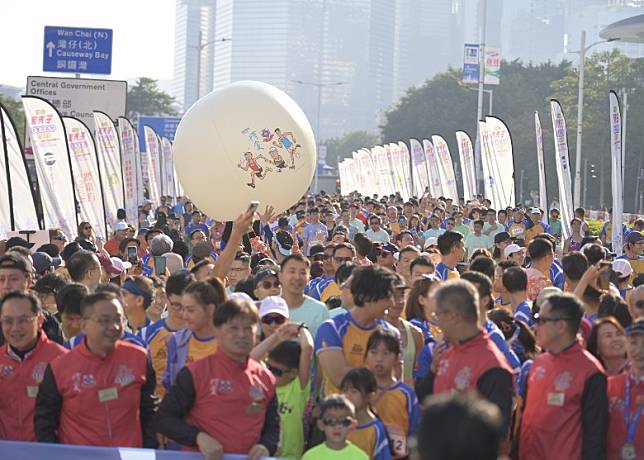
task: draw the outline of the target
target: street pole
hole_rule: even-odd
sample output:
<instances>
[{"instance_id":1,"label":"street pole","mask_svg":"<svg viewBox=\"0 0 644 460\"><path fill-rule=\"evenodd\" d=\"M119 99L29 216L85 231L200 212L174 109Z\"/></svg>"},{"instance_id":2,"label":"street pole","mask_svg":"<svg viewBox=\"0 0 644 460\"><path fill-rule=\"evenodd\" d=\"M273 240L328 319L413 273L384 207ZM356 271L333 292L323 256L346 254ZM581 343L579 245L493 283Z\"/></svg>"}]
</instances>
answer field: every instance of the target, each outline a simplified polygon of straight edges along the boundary
<instances>
[{"instance_id":1,"label":"street pole","mask_svg":"<svg viewBox=\"0 0 644 460\"><path fill-rule=\"evenodd\" d=\"M315 130L316 138L316 147L319 154L319 146L321 141L320 136L320 124L321 102L321 97L322 85L321 83L317 85L317 94L316 120L316 132ZM316 159L313 191L316 195L318 193L319 167L319 159Z\"/></svg>"},{"instance_id":2,"label":"street pole","mask_svg":"<svg viewBox=\"0 0 644 460\"><path fill-rule=\"evenodd\" d=\"M489 91L489 114L492 115L493 115L493 90L486 90Z\"/></svg>"},{"instance_id":3,"label":"street pole","mask_svg":"<svg viewBox=\"0 0 644 460\"><path fill-rule=\"evenodd\" d=\"M622 126L622 181L624 181L625 164L626 152L626 140L627 118L629 108L628 101L628 92L623 88L623 94L622 103L623 107Z\"/></svg>"},{"instance_id":4,"label":"street pole","mask_svg":"<svg viewBox=\"0 0 644 460\"><path fill-rule=\"evenodd\" d=\"M520 197L519 199L521 203L524 203L524 181L525 173L524 169L521 169L520 172Z\"/></svg>"},{"instance_id":5,"label":"street pole","mask_svg":"<svg viewBox=\"0 0 644 460\"><path fill-rule=\"evenodd\" d=\"M196 100L199 100L200 96L201 70L201 65L202 43L202 32L203 31L199 30L198 35L198 44L196 48L198 54L197 55L197 96Z\"/></svg>"},{"instance_id":6,"label":"street pole","mask_svg":"<svg viewBox=\"0 0 644 460\"><path fill-rule=\"evenodd\" d=\"M576 153L574 191L573 195L574 201L574 208L580 207L581 170L581 156L582 142L583 120L584 79L584 65L586 50L585 39L586 41L586 33L582 29L581 36L581 40L579 64L578 100L577 123Z\"/></svg>"},{"instance_id":7,"label":"street pole","mask_svg":"<svg viewBox=\"0 0 644 460\"><path fill-rule=\"evenodd\" d=\"M585 208L588 207L587 199L588 179L588 160L584 158L584 177L583 198L583 205Z\"/></svg>"},{"instance_id":8,"label":"street pole","mask_svg":"<svg viewBox=\"0 0 644 460\"><path fill-rule=\"evenodd\" d=\"M475 150L475 164L477 172L478 182L478 187L481 193L484 191L483 186L482 161L481 156L481 144L480 133L478 127L478 122L482 119L483 109L483 96L485 72L484 68L485 60L485 48L487 20L487 0L480 0L481 9L481 17L479 23L479 76L478 89L477 112L477 117L476 121L477 131Z\"/></svg>"}]
</instances>

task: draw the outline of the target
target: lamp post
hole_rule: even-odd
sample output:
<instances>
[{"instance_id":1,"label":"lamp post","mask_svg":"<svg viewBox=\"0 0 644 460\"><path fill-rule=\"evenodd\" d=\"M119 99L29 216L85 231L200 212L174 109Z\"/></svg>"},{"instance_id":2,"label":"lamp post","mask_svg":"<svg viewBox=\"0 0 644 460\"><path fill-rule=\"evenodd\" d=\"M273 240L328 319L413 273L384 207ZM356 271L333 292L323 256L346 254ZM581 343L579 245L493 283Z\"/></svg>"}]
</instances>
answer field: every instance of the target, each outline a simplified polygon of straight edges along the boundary
<instances>
[{"instance_id":1,"label":"lamp post","mask_svg":"<svg viewBox=\"0 0 644 460\"><path fill-rule=\"evenodd\" d=\"M316 143L316 150L319 149L320 141L321 141L320 134L320 125L321 103L321 92L323 87L332 86L337 86L344 85L346 82L331 82L327 83L317 82L310 82L299 80L290 80L294 83L302 85L307 85L317 87L316 119L315 129ZM316 160L313 190L316 194L318 191L318 165Z\"/></svg>"},{"instance_id":2,"label":"lamp post","mask_svg":"<svg viewBox=\"0 0 644 460\"><path fill-rule=\"evenodd\" d=\"M477 117L476 124L477 126L475 144L475 162L476 174L479 179L478 187L482 192L484 187L483 183L481 149L481 141L478 126L478 122L482 119L483 107L483 99L485 75L485 47L487 23L487 0L480 0L479 38L479 75L478 88L477 111Z\"/></svg>"},{"instance_id":3,"label":"lamp post","mask_svg":"<svg viewBox=\"0 0 644 460\"><path fill-rule=\"evenodd\" d=\"M581 193L581 151L582 147L583 115L584 85L584 67L586 54L588 50L597 45L617 40L616 38L598 41L587 46L585 45L586 37L586 32L582 30L581 35L580 50L571 52L580 55L579 62L578 104L577 117L577 132L576 145L575 168L574 195L574 208L580 207Z\"/></svg>"},{"instance_id":4,"label":"lamp post","mask_svg":"<svg viewBox=\"0 0 644 460\"><path fill-rule=\"evenodd\" d=\"M197 57L197 101L200 97L201 91L201 63L202 51L207 47L215 43L219 42L223 42L232 41L232 38L222 38L209 41L205 42L202 42L202 32L203 31L199 30L198 35L198 40L197 45L189 45L190 48L196 49L198 54Z\"/></svg>"}]
</instances>

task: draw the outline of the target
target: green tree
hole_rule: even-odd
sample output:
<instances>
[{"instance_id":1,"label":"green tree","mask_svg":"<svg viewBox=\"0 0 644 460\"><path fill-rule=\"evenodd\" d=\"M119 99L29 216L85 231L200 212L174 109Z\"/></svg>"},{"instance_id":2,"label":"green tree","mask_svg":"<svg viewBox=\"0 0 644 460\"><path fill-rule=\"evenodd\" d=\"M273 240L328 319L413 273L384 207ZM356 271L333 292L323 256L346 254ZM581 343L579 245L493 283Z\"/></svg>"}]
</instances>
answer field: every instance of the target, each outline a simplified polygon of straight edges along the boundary
<instances>
[{"instance_id":1,"label":"green tree","mask_svg":"<svg viewBox=\"0 0 644 460\"><path fill-rule=\"evenodd\" d=\"M628 106L624 166L624 194L625 198L624 209L628 211L635 211L635 188L644 155L644 132L641 128L644 123L644 59L631 59L615 50L592 54L586 61L585 68L582 161L587 160L589 165L593 165L597 174L595 179L588 173L588 183L584 185L584 166L582 162L582 189L587 186L587 198L590 205L610 207L612 202L611 181L610 140L608 92L612 90L617 91L621 98L624 91L628 93ZM564 78L551 82L552 96L560 101L566 117L570 158L573 174L575 166L576 132L577 118L578 72L577 68L568 67Z\"/></svg>"},{"instance_id":2,"label":"green tree","mask_svg":"<svg viewBox=\"0 0 644 460\"><path fill-rule=\"evenodd\" d=\"M129 89L127 99L128 117L133 121L137 119L139 115L153 115L151 116L177 115L177 111L173 105L176 99L159 89L156 80L146 77L138 77L136 84Z\"/></svg>"},{"instance_id":3,"label":"green tree","mask_svg":"<svg viewBox=\"0 0 644 460\"><path fill-rule=\"evenodd\" d=\"M21 101L10 97L5 96L0 94L0 103L5 107L16 126L17 133L21 142L24 146L25 121L24 110Z\"/></svg>"},{"instance_id":4,"label":"green tree","mask_svg":"<svg viewBox=\"0 0 644 460\"><path fill-rule=\"evenodd\" d=\"M339 162L346 158L351 157L353 151L363 147L370 147L379 143L379 135L364 131L353 131L345 134L341 137L330 138L320 143L327 146L327 156L326 161L328 165L336 167Z\"/></svg>"},{"instance_id":5,"label":"green tree","mask_svg":"<svg viewBox=\"0 0 644 460\"><path fill-rule=\"evenodd\" d=\"M548 104L548 99L552 92L549 83L563 78L571 65L567 60L559 64L547 63L536 65L530 64L526 65L517 60L512 62L502 61L500 85L486 87L493 90L493 115L503 119L512 134L515 170L517 177L517 197L519 192L518 178L522 169L526 178L524 199L529 198L528 190L538 190L538 177L534 120L534 111L539 112L543 129L548 185L548 194L551 201L557 195L553 143ZM461 82L462 70L449 68L446 72L439 74L419 87L413 87L386 112L385 122L381 127L383 142L407 141L411 138L428 138L434 134L440 134L447 140L456 168L460 165L454 131L462 130L468 133L474 143L476 136L477 95L474 87L465 85ZM489 114L488 97L486 93L484 104L484 115Z\"/></svg>"}]
</instances>

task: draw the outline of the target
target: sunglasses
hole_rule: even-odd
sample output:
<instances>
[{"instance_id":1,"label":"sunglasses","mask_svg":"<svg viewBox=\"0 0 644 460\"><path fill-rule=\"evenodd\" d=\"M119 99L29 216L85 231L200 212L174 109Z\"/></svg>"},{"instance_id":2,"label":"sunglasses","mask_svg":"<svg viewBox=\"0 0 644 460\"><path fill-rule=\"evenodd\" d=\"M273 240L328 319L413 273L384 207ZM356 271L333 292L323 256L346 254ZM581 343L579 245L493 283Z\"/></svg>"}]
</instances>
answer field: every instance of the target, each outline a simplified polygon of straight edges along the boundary
<instances>
[{"instance_id":1,"label":"sunglasses","mask_svg":"<svg viewBox=\"0 0 644 460\"><path fill-rule=\"evenodd\" d=\"M353 420L349 417L339 418L327 417L329 418L323 418L322 421L323 425L325 426L336 427L334 426L348 427L352 424Z\"/></svg>"},{"instance_id":2,"label":"sunglasses","mask_svg":"<svg viewBox=\"0 0 644 460\"><path fill-rule=\"evenodd\" d=\"M271 283L270 281L263 281L261 284L261 285L264 289L279 288L280 286L280 282L277 280Z\"/></svg>"},{"instance_id":3,"label":"sunglasses","mask_svg":"<svg viewBox=\"0 0 644 460\"><path fill-rule=\"evenodd\" d=\"M268 370L276 377L280 377L284 374L290 371L292 369L281 369L268 365L267 366Z\"/></svg>"},{"instance_id":4,"label":"sunglasses","mask_svg":"<svg viewBox=\"0 0 644 460\"><path fill-rule=\"evenodd\" d=\"M92 227L90 226L86 226L88 227L84 227L84 229L85 231L90 230L92 230Z\"/></svg>"},{"instance_id":5,"label":"sunglasses","mask_svg":"<svg viewBox=\"0 0 644 460\"><path fill-rule=\"evenodd\" d=\"M261 322L266 325L271 325L274 323L279 325L284 324L287 320L288 319L283 316L278 314L270 314L261 318Z\"/></svg>"}]
</instances>

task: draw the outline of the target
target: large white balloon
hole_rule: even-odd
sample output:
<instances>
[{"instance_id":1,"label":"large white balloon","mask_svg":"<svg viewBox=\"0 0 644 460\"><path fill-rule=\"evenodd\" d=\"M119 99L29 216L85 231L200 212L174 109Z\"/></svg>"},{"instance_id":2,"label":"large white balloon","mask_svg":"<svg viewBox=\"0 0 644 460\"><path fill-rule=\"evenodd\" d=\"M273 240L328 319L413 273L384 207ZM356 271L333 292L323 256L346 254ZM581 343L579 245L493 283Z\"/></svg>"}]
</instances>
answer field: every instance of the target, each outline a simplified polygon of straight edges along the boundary
<instances>
[{"instance_id":1,"label":"large white balloon","mask_svg":"<svg viewBox=\"0 0 644 460\"><path fill-rule=\"evenodd\" d=\"M316 146L311 126L301 108L284 92L268 84L254 81L241 81L211 93L197 101L184 115L177 129L174 144L176 170L186 194L206 214L218 220L233 220L246 209L251 200L261 201L260 209L270 204L278 213L288 209L305 193L310 184L317 163Z\"/></svg>"}]
</instances>

